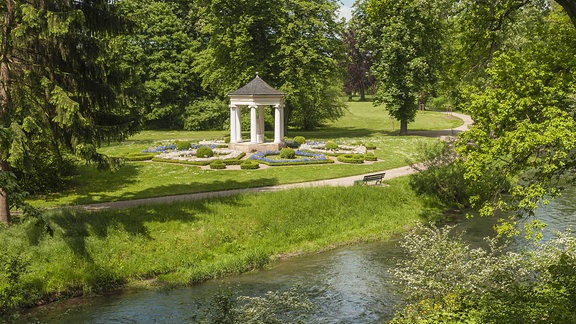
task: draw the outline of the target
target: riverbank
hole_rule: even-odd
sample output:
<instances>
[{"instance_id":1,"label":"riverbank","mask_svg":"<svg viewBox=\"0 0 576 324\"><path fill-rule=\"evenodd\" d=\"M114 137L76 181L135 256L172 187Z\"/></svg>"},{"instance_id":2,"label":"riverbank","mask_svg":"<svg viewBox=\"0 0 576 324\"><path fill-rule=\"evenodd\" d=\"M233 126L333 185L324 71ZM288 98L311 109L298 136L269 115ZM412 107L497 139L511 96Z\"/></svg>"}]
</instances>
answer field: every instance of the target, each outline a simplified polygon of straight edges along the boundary
<instances>
[{"instance_id":1,"label":"riverbank","mask_svg":"<svg viewBox=\"0 0 576 324\"><path fill-rule=\"evenodd\" d=\"M250 194L160 205L141 206L127 209L92 212L73 210L55 212L45 217L54 235L42 234L43 230L30 224L14 226L0 234L3 242L7 242L7 258L22 269L10 285L1 304L4 309L34 305L72 296L96 294L125 286L144 283L160 287L182 286L228 275L265 267L283 257L300 254L313 253L355 242L385 240L402 232L430 212L410 188L406 177L389 180L389 186L371 186L300 188L276 192Z\"/></svg>"}]
</instances>

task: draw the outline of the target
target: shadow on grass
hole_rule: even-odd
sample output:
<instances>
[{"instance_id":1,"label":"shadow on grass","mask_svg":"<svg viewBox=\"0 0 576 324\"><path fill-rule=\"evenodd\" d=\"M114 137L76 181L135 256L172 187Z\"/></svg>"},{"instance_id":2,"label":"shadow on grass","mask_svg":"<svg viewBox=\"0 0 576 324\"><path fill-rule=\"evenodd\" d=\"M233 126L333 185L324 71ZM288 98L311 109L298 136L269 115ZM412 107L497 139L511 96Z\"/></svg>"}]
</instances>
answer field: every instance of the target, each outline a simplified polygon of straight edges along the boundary
<instances>
[{"instance_id":1,"label":"shadow on grass","mask_svg":"<svg viewBox=\"0 0 576 324\"><path fill-rule=\"evenodd\" d=\"M208 192L233 190L238 189L273 186L279 184L278 178L260 178L244 181L227 180L223 181L199 182L192 182L184 184L176 184L162 185L135 192L127 192L118 197L107 197L103 196L102 192L88 192L72 201L70 205L106 204L110 203L131 201L137 199L155 199L159 197L175 196L191 194L196 194ZM141 201L134 205L142 205Z\"/></svg>"},{"instance_id":2,"label":"shadow on grass","mask_svg":"<svg viewBox=\"0 0 576 324\"><path fill-rule=\"evenodd\" d=\"M98 171L95 166L89 165L85 165L79 166L77 173L68 185L68 189L60 193L37 197L47 201L56 201L71 194L75 194L89 196L94 192L110 192L121 189L127 185L135 183L138 176L141 172L141 166L133 164L123 164L118 170L113 172L109 171Z\"/></svg>"},{"instance_id":3,"label":"shadow on grass","mask_svg":"<svg viewBox=\"0 0 576 324\"><path fill-rule=\"evenodd\" d=\"M351 127L322 127L311 131L292 129L288 130L287 135L292 137L300 135L308 138L323 139L327 139L348 137L352 138L357 137L368 137L376 135L397 135L398 131L386 131L382 130L380 131L371 129Z\"/></svg>"},{"instance_id":4,"label":"shadow on grass","mask_svg":"<svg viewBox=\"0 0 576 324\"><path fill-rule=\"evenodd\" d=\"M85 211L78 208L56 210L47 212L46 217L47 222L54 232L54 236L61 237L70 250L78 257L90 263L95 263L88 247L88 242L94 238L105 240L112 235L119 236L127 235L131 237L143 238L147 240L154 240L146 224L152 222L173 222L192 223L198 221L197 214L207 214L211 212L209 205L212 200L196 200L184 202L174 202L170 204L144 205L126 209L112 209L94 212ZM239 196L214 198L221 203L236 206L240 206ZM112 249L118 243L108 242Z\"/></svg>"}]
</instances>

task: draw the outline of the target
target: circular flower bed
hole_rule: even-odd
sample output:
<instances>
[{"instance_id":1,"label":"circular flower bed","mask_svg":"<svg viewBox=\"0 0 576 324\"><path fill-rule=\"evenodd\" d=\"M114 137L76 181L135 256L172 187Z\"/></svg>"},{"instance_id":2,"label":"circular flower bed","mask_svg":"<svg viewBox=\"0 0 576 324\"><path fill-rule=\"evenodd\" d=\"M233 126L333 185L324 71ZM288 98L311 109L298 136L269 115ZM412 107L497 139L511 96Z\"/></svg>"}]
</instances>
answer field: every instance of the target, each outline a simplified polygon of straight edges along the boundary
<instances>
[{"instance_id":1,"label":"circular flower bed","mask_svg":"<svg viewBox=\"0 0 576 324\"><path fill-rule=\"evenodd\" d=\"M273 151L257 152L252 155L249 159L256 160L261 163L269 165L285 165L308 164L334 163L334 161L328 158L325 154L297 150L294 152L296 157L292 159L272 158L269 156L279 156L281 151Z\"/></svg>"},{"instance_id":2,"label":"circular flower bed","mask_svg":"<svg viewBox=\"0 0 576 324\"><path fill-rule=\"evenodd\" d=\"M359 145L354 146L350 145L346 145L338 144L334 141L322 142L318 142L308 141L300 146L300 150L305 150L309 151L329 154L333 155L346 154L365 154L367 151L366 147Z\"/></svg>"}]
</instances>

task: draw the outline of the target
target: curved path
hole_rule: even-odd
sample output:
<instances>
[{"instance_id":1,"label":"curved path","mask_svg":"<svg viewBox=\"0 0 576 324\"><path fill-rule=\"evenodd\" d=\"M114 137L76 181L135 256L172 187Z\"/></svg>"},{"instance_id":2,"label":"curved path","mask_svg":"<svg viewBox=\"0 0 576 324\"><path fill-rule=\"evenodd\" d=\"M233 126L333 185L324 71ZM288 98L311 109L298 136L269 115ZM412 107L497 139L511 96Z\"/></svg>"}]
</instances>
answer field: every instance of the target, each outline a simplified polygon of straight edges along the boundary
<instances>
[{"instance_id":1,"label":"curved path","mask_svg":"<svg viewBox=\"0 0 576 324\"><path fill-rule=\"evenodd\" d=\"M90 211L104 210L109 209L122 209L141 205L152 204L161 204L180 201L184 201L229 196L245 193L268 192L276 191L294 188L331 186L353 186L354 182L361 179L364 175L356 175L347 177L299 183L286 184L264 187L249 188L199 193L157 197L122 201L100 203L67 207L63 208L78 208ZM415 135L444 138L456 136L459 133L466 130L473 122L470 116L458 113L445 113L454 116L463 120L464 124L460 127L446 130L430 131L413 131L408 134ZM403 167L382 171L386 173L386 179L394 178L411 174L416 171L407 165Z\"/></svg>"}]
</instances>

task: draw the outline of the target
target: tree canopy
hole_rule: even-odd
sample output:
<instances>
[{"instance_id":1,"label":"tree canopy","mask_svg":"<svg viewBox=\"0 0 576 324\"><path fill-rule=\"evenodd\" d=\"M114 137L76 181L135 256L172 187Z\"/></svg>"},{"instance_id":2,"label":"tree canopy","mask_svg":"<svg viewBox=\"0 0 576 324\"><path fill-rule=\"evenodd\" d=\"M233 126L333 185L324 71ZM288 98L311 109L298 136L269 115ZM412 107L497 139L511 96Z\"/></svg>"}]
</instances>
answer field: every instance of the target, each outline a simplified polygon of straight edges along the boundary
<instances>
[{"instance_id":1,"label":"tree canopy","mask_svg":"<svg viewBox=\"0 0 576 324\"><path fill-rule=\"evenodd\" d=\"M397 1L381 0L368 0L366 8L371 32L371 45L373 49L374 61L372 72L376 79L378 88L375 99L376 104L384 104L390 115L401 123L400 130L401 135L407 134L408 123L414 120L418 107L418 99L423 98L435 82L440 62L439 57L442 43L443 29L440 12L436 2L432 1L406 0Z\"/></svg>"},{"instance_id":2,"label":"tree canopy","mask_svg":"<svg viewBox=\"0 0 576 324\"><path fill-rule=\"evenodd\" d=\"M0 198L0 222L9 222L9 207L17 201L14 182L34 190L41 184L54 186L66 173L67 153L76 153L89 160L95 160L102 164L109 162L96 152L95 147L103 140L123 138L136 130L139 124L138 111L131 106L128 98L123 96L120 85L126 74L110 61L107 50L109 37L122 30L126 23L116 15L113 7L106 1L75 1L71 2L53 1L32 2L15 0L4 0L0 5L3 18L0 23L1 41L0 54L0 168L2 175Z\"/></svg>"}]
</instances>

